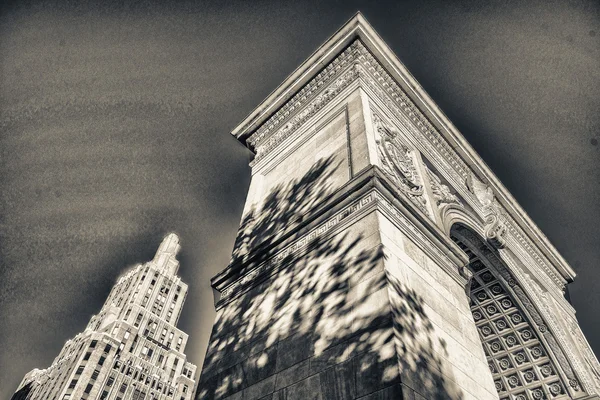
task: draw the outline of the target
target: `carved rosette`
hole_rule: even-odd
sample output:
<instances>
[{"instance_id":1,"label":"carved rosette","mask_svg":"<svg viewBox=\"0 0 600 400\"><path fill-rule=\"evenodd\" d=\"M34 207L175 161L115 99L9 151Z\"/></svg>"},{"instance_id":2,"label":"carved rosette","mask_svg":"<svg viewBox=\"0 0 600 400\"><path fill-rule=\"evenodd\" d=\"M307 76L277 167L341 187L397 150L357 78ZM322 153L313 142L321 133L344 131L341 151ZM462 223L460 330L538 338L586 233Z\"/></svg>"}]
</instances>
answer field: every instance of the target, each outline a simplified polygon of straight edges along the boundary
<instances>
[{"instance_id":1,"label":"carved rosette","mask_svg":"<svg viewBox=\"0 0 600 400\"><path fill-rule=\"evenodd\" d=\"M553 346L553 337L547 334L545 326L537 323L537 315L526 314L523 308L531 312L530 301L518 301L520 291L512 292L482 260L476 259L469 266L474 274L470 289L471 309L494 381L496 389L501 399L531 399L556 398L565 399L569 392L570 380L562 376L559 371L560 362L565 360L560 359L558 366L549 354L558 358L563 354ZM538 327L537 333L535 328L536 323Z\"/></svg>"},{"instance_id":2,"label":"carved rosette","mask_svg":"<svg viewBox=\"0 0 600 400\"><path fill-rule=\"evenodd\" d=\"M383 170L411 200L415 204L425 213L429 214L427 209L423 182L419 174L414 156L413 150L399 140L397 132L385 125L377 115L373 114L373 118L378 155L381 162L381 166Z\"/></svg>"},{"instance_id":3,"label":"carved rosette","mask_svg":"<svg viewBox=\"0 0 600 400\"><path fill-rule=\"evenodd\" d=\"M467 187L475 196L481 205L485 220L484 233L487 241L495 247L499 249L505 246L505 239L506 227L501 218L501 206L497 201L491 187L482 182L472 173L467 180Z\"/></svg>"},{"instance_id":4,"label":"carved rosette","mask_svg":"<svg viewBox=\"0 0 600 400\"><path fill-rule=\"evenodd\" d=\"M575 361L567 355L559 344L555 331L558 327L542 315L542 310L547 311L549 301L541 291L541 287L527 274L523 275L516 266L505 264L503 260L512 259L501 256L506 250L497 253L482 244L474 233L467 229L459 229L455 234L454 240L461 243L475 254L469 266L477 278L471 284L472 312L482 335L486 356L494 358L501 364L491 363L492 373L498 376L502 375L502 379L496 379L496 386L502 399L505 392L518 391L522 388L530 390L532 395L537 392L535 386L542 384L543 391L550 395L535 398L573 398L569 395L584 390L571 363ZM519 359L510 359L518 354L517 341L513 345L507 342L510 335L508 329L511 325L502 325L502 333L497 329L503 315L489 313L488 304L494 296L507 297L520 313L514 315L511 308L501 300L499 306L494 308L503 310L503 314L509 316L511 324L517 323L514 330L527 344L529 358ZM537 365L533 372L539 372L538 379L529 380L525 374L520 381L512 385L510 379L512 367L503 365L504 351L486 347L485 342L493 340L501 333L501 343L509 347L509 360L512 366L519 366L520 371L525 371L525 361ZM533 351L536 346L542 349L543 354L552 354L552 361L544 359L543 355L537 356ZM499 286L507 294L502 296L495 286ZM523 336L527 329L531 334L529 339ZM540 345L534 345L532 339L536 338ZM517 281L514 274L520 275L521 282ZM519 314L518 321L512 318ZM530 326L525 327L524 322Z\"/></svg>"}]
</instances>

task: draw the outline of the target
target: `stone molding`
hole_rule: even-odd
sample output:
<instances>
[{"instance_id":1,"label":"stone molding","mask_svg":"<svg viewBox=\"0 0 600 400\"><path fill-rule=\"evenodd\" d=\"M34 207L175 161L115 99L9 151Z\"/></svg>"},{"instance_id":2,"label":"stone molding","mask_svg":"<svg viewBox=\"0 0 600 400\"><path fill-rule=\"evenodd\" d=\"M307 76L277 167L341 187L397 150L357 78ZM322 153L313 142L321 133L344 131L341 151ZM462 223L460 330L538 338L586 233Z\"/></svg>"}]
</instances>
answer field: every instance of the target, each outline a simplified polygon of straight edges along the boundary
<instances>
[{"instance_id":1,"label":"stone molding","mask_svg":"<svg viewBox=\"0 0 600 400\"><path fill-rule=\"evenodd\" d=\"M216 305L218 309L264 281L282 269L287 268L286 259L291 255L296 255L310 251L310 243L316 239L329 237L347 226L374 209L384 213L405 234L412 240L445 271L464 287L467 282L461 263L449 256L449 250L443 246L433 241L424 233L422 227L416 226L414 222L400 211L398 206L391 202L395 195L382 186L375 183L375 188L371 188L357 199L314 227L299 238L281 248L266 260L246 270L223 289L221 291L221 297ZM382 178L371 178L374 181Z\"/></svg>"},{"instance_id":2,"label":"stone molding","mask_svg":"<svg viewBox=\"0 0 600 400\"><path fill-rule=\"evenodd\" d=\"M258 159L255 157L250 163L252 170L252 174L260 173L266 175L290 155L313 137L331 122L342 114L348 114L348 104L343 101L346 94L350 95L357 86L357 80L345 87L338 95L338 99L332 99L329 110L322 108L314 115L310 117L310 122L304 124L297 130L295 135L282 138L281 146L283 151L279 152L272 151L267 153ZM348 121L346 121L346 130L349 131Z\"/></svg>"},{"instance_id":3,"label":"stone molding","mask_svg":"<svg viewBox=\"0 0 600 400\"><path fill-rule=\"evenodd\" d=\"M221 298L217 305L219 307L263 281L269 276L278 271L286 266L284 262L287 257L309 250L311 242L320 237L325 237L330 235L342 228L351 216L355 219L364 213L367 206L374 203L375 197L374 193L369 193L358 200L357 200L334 215L298 239L287 245L269 258L269 259L250 270L245 272L243 276L239 278L226 287L221 293Z\"/></svg>"},{"instance_id":4,"label":"stone molding","mask_svg":"<svg viewBox=\"0 0 600 400\"><path fill-rule=\"evenodd\" d=\"M269 119L248 139L248 143L256 149L257 154L251 165L255 165L284 141L291 136L317 112L327 105L333 98L357 79L361 82L361 87L367 87L376 94L392 112L394 116L405 122L414 137L427 151L423 154L436 164L444 166L443 171L453 176L448 180L455 190L464 193L473 193L469 189L467 182L482 182L467 165L408 96L391 77L358 38L353 42L322 71L308 83ZM541 268L550 279L543 279L547 284L551 283L563 292L566 282L538 251L532 241L522 233L514 220L495 198L491 205L482 204L480 199L475 196L476 202L479 206L474 208L486 222L486 232L491 242L500 248L506 244L506 236L513 236L518 244ZM456 182L461 182L462 190L459 191Z\"/></svg>"},{"instance_id":5,"label":"stone molding","mask_svg":"<svg viewBox=\"0 0 600 400\"><path fill-rule=\"evenodd\" d=\"M556 304L552 302L542 287L526 272L518 258L509 250L503 249L499 251L500 257L507 265L537 306L542 317L546 321L561 347L567 355L579 377L583 388L586 392L600 394L600 364L593 354L578 325L573 325L574 316L558 309ZM557 317L557 311L565 323L565 327L561 326ZM582 358L586 359L588 366L583 365ZM578 349L581 355L573 351L574 346ZM567 329L571 336L567 335Z\"/></svg>"},{"instance_id":6,"label":"stone molding","mask_svg":"<svg viewBox=\"0 0 600 400\"><path fill-rule=\"evenodd\" d=\"M253 134L247 141L256 151L256 156L251 165L252 166L259 162L262 158L295 132L301 126L327 104L358 77L359 71L354 61L357 53L361 49L358 45L359 41L355 41L310 82L306 85Z\"/></svg>"},{"instance_id":7,"label":"stone molding","mask_svg":"<svg viewBox=\"0 0 600 400\"><path fill-rule=\"evenodd\" d=\"M573 344L567 339L564 330L557 322L556 317L549 307L549 302L543 293L543 289L525 272L521 270L510 254L510 250L504 249L498 250L498 255L488 249L477 248L475 244L480 241L470 231L460 230L461 239L472 244L470 250L481 260L485 260L490 263L493 268L508 286L513 295L521 304L535 326L539 336L544 338L545 343L562 371L573 395L580 397L584 391L588 394L600 394L594 383L590 381L590 368L586 368L578 355L574 353L572 348Z\"/></svg>"}]
</instances>

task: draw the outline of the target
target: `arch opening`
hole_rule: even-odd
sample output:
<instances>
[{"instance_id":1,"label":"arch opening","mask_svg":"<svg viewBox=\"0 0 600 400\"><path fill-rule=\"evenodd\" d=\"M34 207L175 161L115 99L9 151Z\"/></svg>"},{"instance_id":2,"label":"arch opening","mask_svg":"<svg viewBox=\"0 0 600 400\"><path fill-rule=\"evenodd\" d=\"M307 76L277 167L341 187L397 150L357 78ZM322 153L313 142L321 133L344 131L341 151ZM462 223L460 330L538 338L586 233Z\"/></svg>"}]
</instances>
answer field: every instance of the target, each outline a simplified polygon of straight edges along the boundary
<instances>
[{"instance_id":1,"label":"arch opening","mask_svg":"<svg viewBox=\"0 0 600 400\"><path fill-rule=\"evenodd\" d=\"M549 350L544 338L547 329L539 315L531 316L524 304L531 306L531 301L522 290L496 250L472 229L457 222L450 228L450 237L469 257L468 269L472 274L468 292L471 310L479 336L500 400L565 399L570 398L567 384L578 384L565 378Z\"/></svg>"}]
</instances>

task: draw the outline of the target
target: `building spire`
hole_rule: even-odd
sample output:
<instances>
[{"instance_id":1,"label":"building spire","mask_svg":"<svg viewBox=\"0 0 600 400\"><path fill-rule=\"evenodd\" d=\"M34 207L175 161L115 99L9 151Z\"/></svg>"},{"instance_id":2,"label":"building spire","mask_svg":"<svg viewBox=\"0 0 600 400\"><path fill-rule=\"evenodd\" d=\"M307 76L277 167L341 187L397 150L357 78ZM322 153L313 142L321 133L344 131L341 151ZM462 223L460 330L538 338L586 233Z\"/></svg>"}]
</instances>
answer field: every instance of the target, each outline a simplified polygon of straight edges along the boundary
<instances>
[{"instance_id":1,"label":"building spire","mask_svg":"<svg viewBox=\"0 0 600 400\"><path fill-rule=\"evenodd\" d=\"M178 235L171 233L164 238L157 251L153 261L137 265L121 277L114 286L99 313L91 318L84 332L67 341L49 368L41 370L34 370L26 374L12 399L16 400L77 399L94 399L115 400L128 399L192 400L195 382L196 366L188 361L184 352L189 335L176 327L189 288L176 274L179 264L175 256L180 248Z\"/></svg>"},{"instance_id":2,"label":"building spire","mask_svg":"<svg viewBox=\"0 0 600 400\"><path fill-rule=\"evenodd\" d=\"M171 255L174 257L176 256L180 248L178 235L174 233L169 233L163 240L158 249L156 254L155 259L161 254L166 253Z\"/></svg>"},{"instance_id":3,"label":"building spire","mask_svg":"<svg viewBox=\"0 0 600 400\"><path fill-rule=\"evenodd\" d=\"M180 248L179 239L178 235L174 233L169 233L163 240L158 249L155 255L153 262L157 264L157 266L164 268L171 274L176 274L178 267L179 263L176 258L176 256Z\"/></svg>"}]
</instances>

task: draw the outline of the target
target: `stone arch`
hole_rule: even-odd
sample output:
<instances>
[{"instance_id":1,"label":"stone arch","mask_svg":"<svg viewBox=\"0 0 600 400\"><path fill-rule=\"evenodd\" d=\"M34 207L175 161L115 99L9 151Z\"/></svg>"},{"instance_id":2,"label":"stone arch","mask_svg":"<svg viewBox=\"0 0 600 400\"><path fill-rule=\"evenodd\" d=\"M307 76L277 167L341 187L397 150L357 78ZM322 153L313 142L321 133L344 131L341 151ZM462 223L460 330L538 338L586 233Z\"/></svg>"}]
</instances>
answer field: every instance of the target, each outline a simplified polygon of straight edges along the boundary
<instances>
[{"instance_id":1,"label":"stone arch","mask_svg":"<svg viewBox=\"0 0 600 400\"><path fill-rule=\"evenodd\" d=\"M468 291L471 309L481 342L500 400L568 399L578 392L582 394L569 364L537 308L502 259L497 250L483 239L483 228L470 228L475 221L469 221L457 212L453 217L455 221L450 228L450 237L469 257L468 270L473 274Z\"/></svg>"},{"instance_id":2,"label":"stone arch","mask_svg":"<svg viewBox=\"0 0 600 400\"><path fill-rule=\"evenodd\" d=\"M452 227L455 226L460 225L468 228L480 236L485 236L484 227L485 221L474 213L467 210L460 204L443 204L439 209L440 216L443 229L446 234L451 237L452 231Z\"/></svg>"}]
</instances>

